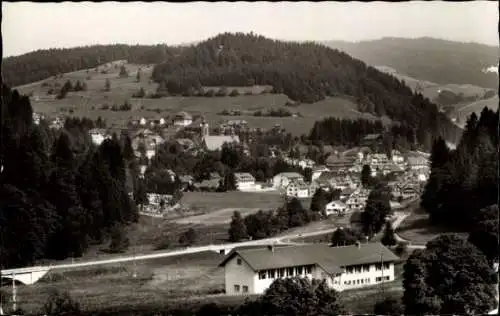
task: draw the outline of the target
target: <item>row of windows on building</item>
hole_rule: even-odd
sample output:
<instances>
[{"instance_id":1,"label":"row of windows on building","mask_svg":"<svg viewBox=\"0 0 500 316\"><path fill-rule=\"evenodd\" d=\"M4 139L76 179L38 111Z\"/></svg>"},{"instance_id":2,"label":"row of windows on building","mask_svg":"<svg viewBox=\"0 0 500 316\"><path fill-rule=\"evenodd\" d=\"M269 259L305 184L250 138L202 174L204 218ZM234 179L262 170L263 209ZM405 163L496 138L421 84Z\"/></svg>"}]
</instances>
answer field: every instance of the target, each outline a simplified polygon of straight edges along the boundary
<instances>
[{"instance_id":1,"label":"row of windows on building","mask_svg":"<svg viewBox=\"0 0 500 316\"><path fill-rule=\"evenodd\" d=\"M346 267L346 274L351 274L355 273L368 272L370 271L370 265L366 264L362 265L360 265L350 266ZM381 271L382 269L382 264L380 263L376 263L375 266L376 271ZM383 267L385 271L386 270L389 269L390 265L389 263L383 263Z\"/></svg>"},{"instance_id":2,"label":"row of windows on building","mask_svg":"<svg viewBox=\"0 0 500 316\"><path fill-rule=\"evenodd\" d=\"M370 284L371 282L370 278L363 278L365 279L350 280L344 281L344 284L347 285L355 285ZM382 280L387 281L391 278L389 276L385 276L383 277L376 277L376 282L381 282Z\"/></svg>"},{"instance_id":3,"label":"row of windows on building","mask_svg":"<svg viewBox=\"0 0 500 316\"><path fill-rule=\"evenodd\" d=\"M304 276L312 273L312 271L313 265L307 265L305 266L301 266L275 269L263 270L259 272L259 278L260 280L265 279L270 279L286 277L300 276Z\"/></svg>"},{"instance_id":4,"label":"row of windows on building","mask_svg":"<svg viewBox=\"0 0 500 316\"><path fill-rule=\"evenodd\" d=\"M244 285L242 286L238 285L234 285L234 291L236 292L240 292L240 289L242 289L242 293L248 293L248 286Z\"/></svg>"}]
</instances>

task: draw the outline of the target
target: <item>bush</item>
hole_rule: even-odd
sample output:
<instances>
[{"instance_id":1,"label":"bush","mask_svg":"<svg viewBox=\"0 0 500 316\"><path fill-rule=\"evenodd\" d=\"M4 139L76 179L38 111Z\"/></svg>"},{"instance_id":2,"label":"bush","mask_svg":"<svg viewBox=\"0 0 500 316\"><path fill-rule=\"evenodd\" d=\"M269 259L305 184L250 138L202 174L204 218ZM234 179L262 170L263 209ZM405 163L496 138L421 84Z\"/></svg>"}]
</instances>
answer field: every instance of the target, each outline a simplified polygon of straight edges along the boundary
<instances>
[{"instance_id":1,"label":"bush","mask_svg":"<svg viewBox=\"0 0 500 316\"><path fill-rule=\"evenodd\" d=\"M190 228L179 236L179 243L182 245L190 246L191 245L195 242L197 238L197 234L195 230L192 228Z\"/></svg>"},{"instance_id":2,"label":"bush","mask_svg":"<svg viewBox=\"0 0 500 316\"><path fill-rule=\"evenodd\" d=\"M237 89L233 89L230 93L229 96L234 97L238 96L239 94L238 90Z\"/></svg>"},{"instance_id":3,"label":"bush","mask_svg":"<svg viewBox=\"0 0 500 316\"><path fill-rule=\"evenodd\" d=\"M112 228L111 233L111 241L109 246L108 251L112 253L120 253L125 251L129 246L129 240L125 233L125 232L122 226L117 225Z\"/></svg>"},{"instance_id":4,"label":"bush","mask_svg":"<svg viewBox=\"0 0 500 316\"><path fill-rule=\"evenodd\" d=\"M395 298L385 298L385 299L376 303L374 307L374 313L377 315L401 315L404 313L404 309L401 300L399 300Z\"/></svg>"},{"instance_id":5,"label":"bush","mask_svg":"<svg viewBox=\"0 0 500 316\"><path fill-rule=\"evenodd\" d=\"M205 93L205 97L213 97L215 95L215 91L213 90L207 90Z\"/></svg>"},{"instance_id":6,"label":"bush","mask_svg":"<svg viewBox=\"0 0 500 316\"><path fill-rule=\"evenodd\" d=\"M73 300L68 292L61 293L57 290L51 293L46 303L44 304L43 309L44 314L53 316L62 315L70 315L72 316L81 315L81 312L79 303Z\"/></svg>"},{"instance_id":7,"label":"bush","mask_svg":"<svg viewBox=\"0 0 500 316\"><path fill-rule=\"evenodd\" d=\"M407 254L408 248L407 243L400 242L396 247L394 250L395 254L399 256L400 257L405 256L403 255Z\"/></svg>"},{"instance_id":8,"label":"bush","mask_svg":"<svg viewBox=\"0 0 500 316\"><path fill-rule=\"evenodd\" d=\"M163 250L168 249L172 246L172 242L170 236L166 235L162 236L161 236L160 240L156 244L154 249L157 250Z\"/></svg>"}]
</instances>

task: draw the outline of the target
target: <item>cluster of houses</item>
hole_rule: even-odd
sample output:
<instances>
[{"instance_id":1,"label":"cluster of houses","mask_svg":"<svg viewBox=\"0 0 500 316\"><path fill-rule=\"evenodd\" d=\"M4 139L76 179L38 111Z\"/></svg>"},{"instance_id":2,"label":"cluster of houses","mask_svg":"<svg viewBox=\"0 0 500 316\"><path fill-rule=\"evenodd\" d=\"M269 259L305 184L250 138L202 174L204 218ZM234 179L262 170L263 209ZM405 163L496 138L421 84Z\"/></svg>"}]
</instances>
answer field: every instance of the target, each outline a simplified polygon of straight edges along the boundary
<instances>
[{"instance_id":1,"label":"cluster of houses","mask_svg":"<svg viewBox=\"0 0 500 316\"><path fill-rule=\"evenodd\" d=\"M267 191L276 191L288 197L311 198L319 187L326 190L337 189L342 192L340 200L329 202L326 209L327 214L341 214L348 211L363 209L369 192L361 187L360 175L364 165L369 165L373 176L385 176L391 174L395 175L395 180L389 183L395 202L416 197L421 193L423 183L427 180L429 173L428 154L416 152L409 153L404 155L396 150L392 151L390 157L384 153L377 152L372 145L380 141L381 135L372 133L364 138L362 144L367 146L351 149L341 152L332 149L324 165L318 165L311 159L298 159L292 158L278 151L270 150L272 156L280 156L289 164L304 169L309 167L312 171L311 179L305 179L303 175L297 172L286 172L275 175L268 183L257 183L255 177L249 173L235 173L235 182L237 190L246 192ZM224 144L246 144L234 133L235 129L248 128L248 123L243 120L232 120L219 125L222 135L212 135L208 123L204 120L194 120L191 114L184 112L179 112L168 120L164 118L149 120L142 118L136 121L132 121L130 126L132 146L136 156L145 158L146 162L142 162L140 168L143 175L149 161L156 155L159 146L165 142L167 137L155 128L159 126L172 126L177 129L181 128L197 132L198 137L178 138L174 140L186 150L195 155L199 152L220 150ZM220 175L213 175L208 179L196 184L191 178L185 182L200 190L212 190L218 187L221 179ZM93 143L98 145L112 136L104 129L97 128L88 131ZM63 119L56 118L51 124L57 127L63 125ZM34 121L39 122L43 117L38 114L33 114ZM248 154L248 146L244 149Z\"/></svg>"}]
</instances>

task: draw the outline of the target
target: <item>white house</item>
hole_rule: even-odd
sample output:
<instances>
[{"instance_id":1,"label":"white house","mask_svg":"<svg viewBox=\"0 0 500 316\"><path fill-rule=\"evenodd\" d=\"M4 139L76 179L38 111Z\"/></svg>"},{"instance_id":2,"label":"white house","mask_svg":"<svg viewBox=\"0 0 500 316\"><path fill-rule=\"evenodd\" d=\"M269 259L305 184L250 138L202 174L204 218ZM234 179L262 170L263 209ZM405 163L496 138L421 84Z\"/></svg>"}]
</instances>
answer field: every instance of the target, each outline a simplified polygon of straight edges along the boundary
<instances>
[{"instance_id":1,"label":"white house","mask_svg":"<svg viewBox=\"0 0 500 316\"><path fill-rule=\"evenodd\" d=\"M89 136L90 134L93 143L97 145L101 145L104 140L112 138L111 137L111 135L107 134L105 130L104 129L100 129L94 128L89 131Z\"/></svg>"},{"instance_id":2,"label":"white house","mask_svg":"<svg viewBox=\"0 0 500 316\"><path fill-rule=\"evenodd\" d=\"M340 201L333 201L329 203L328 203L325 208L325 212L326 216L335 215L333 214L337 215L346 214L344 213L348 210L348 206L344 203Z\"/></svg>"},{"instance_id":3,"label":"white house","mask_svg":"<svg viewBox=\"0 0 500 316\"><path fill-rule=\"evenodd\" d=\"M408 166L410 170L424 170L429 168L429 163L427 158L420 156L409 156L407 159Z\"/></svg>"},{"instance_id":4,"label":"white house","mask_svg":"<svg viewBox=\"0 0 500 316\"><path fill-rule=\"evenodd\" d=\"M237 190L242 191L251 191L255 190L256 186L255 179L250 173L234 173L235 181Z\"/></svg>"},{"instance_id":5,"label":"white house","mask_svg":"<svg viewBox=\"0 0 500 316\"><path fill-rule=\"evenodd\" d=\"M35 125L39 125L41 120L45 119L45 116L41 114L33 112L32 116L33 120L33 122Z\"/></svg>"},{"instance_id":6,"label":"white house","mask_svg":"<svg viewBox=\"0 0 500 316\"><path fill-rule=\"evenodd\" d=\"M392 161L396 164L403 164L404 162L404 158L398 150L393 150L391 151Z\"/></svg>"},{"instance_id":7,"label":"white house","mask_svg":"<svg viewBox=\"0 0 500 316\"><path fill-rule=\"evenodd\" d=\"M303 181L304 179L302 175L296 172L284 172L278 174L274 176L272 180L273 186L275 188L280 188L284 189L285 188L289 185L291 181L299 180Z\"/></svg>"},{"instance_id":8,"label":"white house","mask_svg":"<svg viewBox=\"0 0 500 316\"><path fill-rule=\"evenodd\" d=\"M310 186L303 181L299 180L295 180L297 181L292 181L285 187L286 196L290 197L305 198L309 198L311 194L311 190Z\"/></svg>"},{"instance_id":9,"label":"white house","mask_svg":"<svg viewBox=\"0 0 500 316\"><path fill-rule=\"evenodd\" d=\"M299 245L278 247L272 245L265 248L234 250L226 256L220 265L225 271L225 294L233 295L263 294L268 287L277 279L297 276L325 280L328 286L339 291L377 284L394 280L394 262L400 259L380 243L370 243L354 245L339 247L332 247L322 244Z\"/></svg>"},{"instance_id":10,"label":"white house","mask_svg":"<svg viewBox=\"0 0 500 316\"><path fill-rule=\"evenodd\" d=\"M320 166L315 166L312 170L311 182L312 181L314 181L320 177L323 172L327 172L331 170L326 167L327 166L319 165Z\"/></svg>"},{"instance_id":11,"label":"white house","mask_svg":"<svg viewBox=\"0 0 500 316\"><path fill-rule=\"evenodd\" d=\"M184 126L184 127L192 124L193 120L192 116L186 112L182 111L178 113L177 113L174 118L174 125L177 126Z\"/></svg>"}]
</instances>

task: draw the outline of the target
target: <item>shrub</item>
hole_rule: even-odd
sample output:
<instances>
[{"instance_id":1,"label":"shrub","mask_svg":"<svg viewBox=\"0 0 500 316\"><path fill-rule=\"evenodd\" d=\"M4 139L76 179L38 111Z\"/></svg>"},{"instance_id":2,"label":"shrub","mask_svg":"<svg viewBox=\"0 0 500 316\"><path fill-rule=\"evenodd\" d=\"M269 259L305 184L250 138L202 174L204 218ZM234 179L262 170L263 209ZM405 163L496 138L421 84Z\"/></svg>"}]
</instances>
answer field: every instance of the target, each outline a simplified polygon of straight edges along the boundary
<instances>
[{"instance_id":1,"label":"shrub","mask_svg":"<svg viewBox=\"0 0 500 316\"><path fill-rule=\"evenodd\" d=\"M233 89L230 93L229 96L234 97L239 95L239 93L237 89Z\"/></svg>"},{"instance_id":2,"label":"shrub","mask_svg":"<svg viewBox=\"0 0 500 316\"><path fill-rule=\"evenodd\" d=\"M61 293L57 290L51 293L47 301L43 307L44 314L49 315L70 315L75 316L81 314L80 306L78 302L74 301L69 294L70 293L65 292Z\"/></svg>"}]
</instances>

